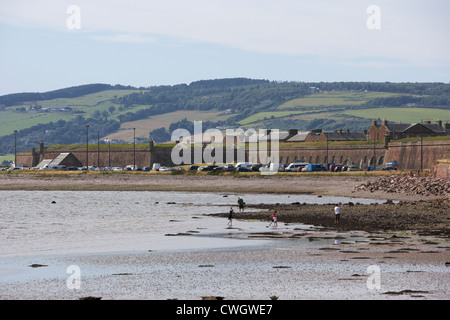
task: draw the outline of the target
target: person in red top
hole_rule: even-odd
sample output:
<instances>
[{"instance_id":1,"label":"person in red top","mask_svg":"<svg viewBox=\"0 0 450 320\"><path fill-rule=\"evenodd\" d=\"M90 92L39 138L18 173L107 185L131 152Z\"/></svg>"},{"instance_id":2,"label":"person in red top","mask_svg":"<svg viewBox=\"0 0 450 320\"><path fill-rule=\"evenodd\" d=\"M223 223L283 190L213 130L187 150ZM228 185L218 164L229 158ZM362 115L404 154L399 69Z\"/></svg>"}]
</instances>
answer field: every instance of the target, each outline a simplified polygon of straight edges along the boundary
<instances>
[{"instance_id":1,"label":"person in red top","mask_svg":"<svg viewBox=\"0 0 450 320\"><path fill-rule=\"evenodd\" d=\"M277 226L277 210L275 210L272 214L271 219L272 217L272 220L269 225L269 228L272 224L273 223L276 228Z\"/></svg>"}]
</instances>

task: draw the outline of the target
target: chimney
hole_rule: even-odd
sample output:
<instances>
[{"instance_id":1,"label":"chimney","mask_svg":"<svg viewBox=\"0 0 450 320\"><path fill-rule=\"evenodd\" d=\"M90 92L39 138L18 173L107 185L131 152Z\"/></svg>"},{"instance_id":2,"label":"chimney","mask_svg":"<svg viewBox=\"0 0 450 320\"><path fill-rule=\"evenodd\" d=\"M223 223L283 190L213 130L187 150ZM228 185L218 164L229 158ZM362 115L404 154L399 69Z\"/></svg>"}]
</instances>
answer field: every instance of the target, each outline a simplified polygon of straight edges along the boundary
<instances>
[{"instance_id":1,"label":"chimney","mask_svg":"<svg viewBox=\"0 0 450 320\"><path fill-rule=\"evenodd\" d=\"M382 126L386 126L387 124L387 119L385 118L383 118L382 122Z\"/></svg>"},{"instance_id":2,"label":"chimney","mask_svg":"<svg viewBox=\"0 0 450 320\"><path fill-rule=\"evenodd\" d=\"M373 126L377 127L377 122L375 118L373 118L372 122L372 126Z\"/></svg>"},{"instance_id":3,"label":"chimney","mask_svg":"<svg viewBox=\"0 0 450 320\"><path fill-rule=\"evenodd\" d=\"M441 127L442 127L442 120L438 119L437 119L436 123Z\"/></svg>"},{"instance_id":4,"label":"chimney","mask_svg":"<svg viewBox=\"0 0 450 320\"><path fill-rule=\"evenodd\" d=\"M345 132L347 134L351 133L350 132L350 129L346 129Z\"/></svg>"},{"instance_id":5,"label":"chimney","mask_svg":"<svg viewBox=\"0 0 450 320\"><path fill-rule=\"evenodd\" d=\"M338 132L341 134L342 134L342 128L341 130L340 128Z\"/></svg>"}]
</instances>

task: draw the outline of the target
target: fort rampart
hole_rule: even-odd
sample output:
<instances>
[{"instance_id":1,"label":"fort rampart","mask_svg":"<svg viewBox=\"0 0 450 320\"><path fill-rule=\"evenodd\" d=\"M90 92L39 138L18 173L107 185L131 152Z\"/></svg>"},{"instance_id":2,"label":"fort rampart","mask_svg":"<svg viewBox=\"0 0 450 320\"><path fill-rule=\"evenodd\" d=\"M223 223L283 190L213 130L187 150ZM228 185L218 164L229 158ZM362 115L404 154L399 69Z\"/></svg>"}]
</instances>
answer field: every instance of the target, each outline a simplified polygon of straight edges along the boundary
<instances>
[{"instance_id":1,"label":"fort rampart","mask_svg":"<svg viewBox=\"0 0 450 320\"><path fill-rule=\"evenodd\" d=\"M450 141L443 141L409 142L404 143L392 142L387 145L375 144L352 145L306 146L291 146L287 143L280 143L279 148L279 163L304 162L319 164L332 163L357 166L365 169L369 166L380 165L388 162L397 161L400 169L414 170L425 169L431 169L437 160L450 158ZM72 153L83 165L96 166L113 166L122 167L135 164L139 167L150 166L154 163L161 163L161 165L174 166L171 158L172 146L168 145L153 146L152 141L147 144L143 144L119 146L98 145L80 146L69 147L65 146L54 146L46 147L41 143L38 150L33 149L28 152L17 153L17 162L29 167L37 166L43 159L54 159L61 153ZM246 149L245 156L245 161L260 162L260 159L249 159L249 153ZM190 162L195 164L194 149L192 149ZM237 159L237 150L235 150L233 159ZM227 150L223 149L224 156Z\"/></svg>"}]
</instances>

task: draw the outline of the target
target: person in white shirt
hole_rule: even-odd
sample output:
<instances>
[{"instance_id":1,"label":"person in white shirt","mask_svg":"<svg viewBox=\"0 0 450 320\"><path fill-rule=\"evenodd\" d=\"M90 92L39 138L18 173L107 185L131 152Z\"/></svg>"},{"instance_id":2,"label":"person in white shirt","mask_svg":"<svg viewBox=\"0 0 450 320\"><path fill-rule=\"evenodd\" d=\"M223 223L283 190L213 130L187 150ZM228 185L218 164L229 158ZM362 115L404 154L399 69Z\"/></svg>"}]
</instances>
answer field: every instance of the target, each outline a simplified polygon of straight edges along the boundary
<instances>
[{"instance_id":1,"label":"person in white shirt","mask_svg":"<svg viewBox=\"0 0 450 320\"><path fill-rule=\"evenodd\" d=\"M335 213L335 224L338 224L340 219L340 211L342 204L343 203L339 203L339 205L338 203L334 209Z\"/></svg>"}]
</instances>

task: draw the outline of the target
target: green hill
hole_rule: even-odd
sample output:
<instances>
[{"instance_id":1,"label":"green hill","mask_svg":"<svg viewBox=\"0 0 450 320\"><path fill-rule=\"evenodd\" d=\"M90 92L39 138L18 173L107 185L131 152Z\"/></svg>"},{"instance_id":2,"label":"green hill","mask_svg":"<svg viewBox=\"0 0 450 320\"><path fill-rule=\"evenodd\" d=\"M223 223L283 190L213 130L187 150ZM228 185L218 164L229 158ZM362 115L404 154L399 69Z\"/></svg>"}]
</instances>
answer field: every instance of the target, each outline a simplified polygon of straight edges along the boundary
<instances>
[{"instance_id":1,"label":"green hill","mask_svg":"<svg viewBox=\"0 0 450 320\"><path fill-rule=\"evenodd\" d=\"M92 140L106 137L131 141L131 128L136 128L136 137L146 139L150 137L159 143L170 137L170 131L178 127L191 128L194 120L204 120L203 129L220 127L268 128L308 130L318 128L329 130L348 128L357 131L369 128L371 118L386 118L399 122L419 122L424 119L439 118L444 121L450 120L450 85L441 83L403 83L335 82L328 83L278 82L241 78L204 80L186 84L140 88L119 85L95 84L66 88L44 93L20 93L0 96L0 155L14 153L14 130L17 130L17 151L25 150L37 145L41 139L48 145L61 144L86 143L86 125L89 125L89 136Z\"/></svg>"}]
</instances>

